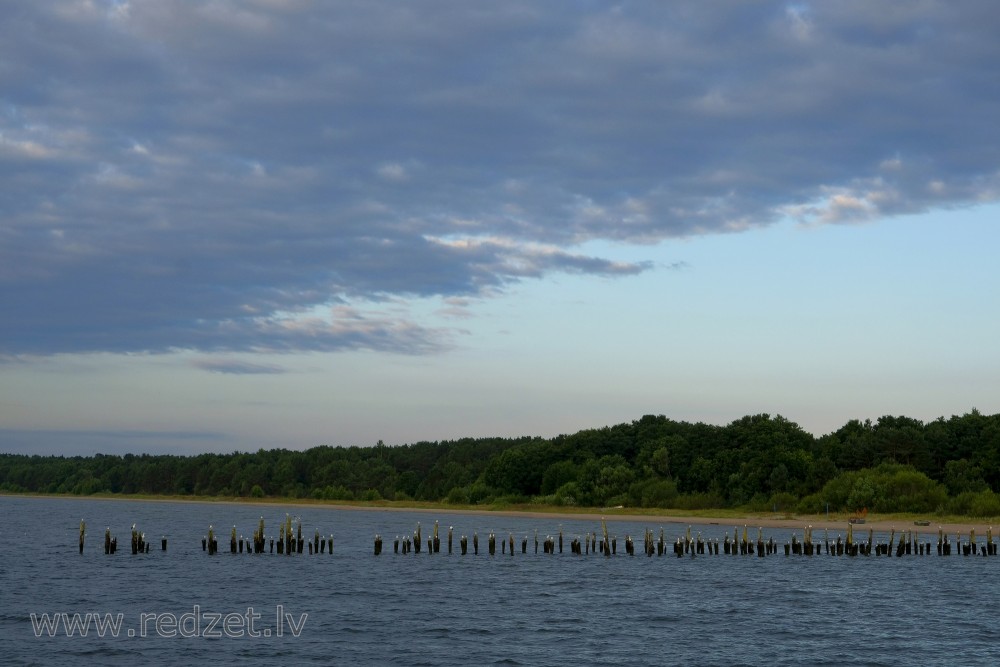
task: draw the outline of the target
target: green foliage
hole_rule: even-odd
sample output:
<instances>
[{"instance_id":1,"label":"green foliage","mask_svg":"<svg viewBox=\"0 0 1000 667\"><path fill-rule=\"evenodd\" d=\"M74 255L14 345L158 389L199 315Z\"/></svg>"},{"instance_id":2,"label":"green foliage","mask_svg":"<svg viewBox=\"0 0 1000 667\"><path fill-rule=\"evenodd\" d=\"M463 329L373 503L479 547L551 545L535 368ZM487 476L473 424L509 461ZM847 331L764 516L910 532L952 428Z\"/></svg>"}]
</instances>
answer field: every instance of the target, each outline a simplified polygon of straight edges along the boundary
<instances>
[{"instance_id":1,"label":"green foliage","mask_svg":"<svg viewBox=\"0 0 1000 667\"><path fill-rule=\"evenodd\" d=\"M637 507L650 508L672 508L678 497L677 484L671 480L664 480L655 478L635 482L630 486L628 494L628 505Z\"/></svg>"},{"instance_id":2,"label":"green foliage","mask_svg":"<svg viewBox=\"0 0 1000 667\"><path fill-rule=\"evenodd\" d=\"M951 514L970 516L978 518L992 518L1000 516L1000 496L988 489L979 492L965 491L950 499L946 506L946 511Z\"/></svg>"},{"instance_id":3,"label":"green foliage","mask_svg":"<svg viewBox=\"0 0 1000 667\"><path fill-rule=\"evenodd\" d=\"M541 502L567 506L702 509L735 507L784 512L858 511L950 512L972 516L1000 516L1000 416L972 412L927 423L901 416L883 416L875 422L852 420L835 432L816 438L782 416L749 415L724 426L679 422L649 414L636 421L550 438L489 438L364 447L316 447L302 452L278 449L191 456L99 455L92 457L52 457L0 454L0 492L88 494L100 493L310 498L329 501L360 499L411 499L466 504Z\"/></svg>"},{"instance_id":4,"label":"green foliage","mask_svg":"<svg viewBox=\"0 0 1000 667\"><path fill-rule=\"evenodd\" d=\"M446 499L446 502L450 504L470 504L469 494L465 487L455 487L450 490Z\"/></svg>"},{"instance_id":5,"label":"green foliage","mask_svg":"<svg viewBox=\"0 0 1000 667\"><path fill-rule=\"evenodd\" d=\"M932 512L943 506L948 498L943 486L907 465L883 463L876 468L846 472L831 480L824 486L821 495L823 502L829 504L831 510L855 512L865 510L885 513L894 512Z\"/></svg>"}]
</instances>

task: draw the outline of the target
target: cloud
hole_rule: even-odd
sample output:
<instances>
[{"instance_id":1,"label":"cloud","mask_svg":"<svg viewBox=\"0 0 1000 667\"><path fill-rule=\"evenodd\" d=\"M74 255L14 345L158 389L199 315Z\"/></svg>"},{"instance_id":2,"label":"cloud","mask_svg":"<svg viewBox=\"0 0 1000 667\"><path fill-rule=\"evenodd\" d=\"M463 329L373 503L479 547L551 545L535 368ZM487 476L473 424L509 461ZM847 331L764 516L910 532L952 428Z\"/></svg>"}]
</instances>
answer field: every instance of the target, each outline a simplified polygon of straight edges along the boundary
<instances>
[{"instance_id":1,"label":"cloud","mask_svg":"<svg viewBox=\"0 0 1000 667\"><path fill-rule=\"evenodd\" d=\"M746 231L792 216L810 225L852 222L995 200L1000 192L996 39L1000 18L991 2L920 2L886 11L869 3L746 3L723 10L707 2L636 2L618 6L509 2L488 6L444 1L417 6L380 2L132 2L30 2L0 21L0 354L192 349L206 351L377 349L421 353L447 348L454 333L411 317L375 312L389 298L487 298L513 283L566 272L615 277L656 269L653 263L622 263L575 252L591 239L646 244L695 235ZM345 306L367 318L334 314L312 322L304 314Z\"/></svg>"},{"instance_id":2,"label":"cloud","mask_svg":"<svg viewBox=\"0 0 1000 667\"><path fill-rule=\"evenodd\" d=\"M200 359L192 362L192 365L199 369L215 373L240 375L273 374L282 374L286 372L284 368L274 365L262 364L232 359Z\"/></svg>"},{"instance_id":3,"label":"cloud","mask_svg":"<svg viewBox=\"0 0 1000 667\"><path fill-rule=\"evenodd\" d=\"M233 451L229 436L220 432L202 431L103 430L90 430L70 429L62 430L40 429L10 429L0 428L0 453L42 455L92 456L96 454L125 454L136 450L136 443L140 443L143 450L149 452L188 454L202 452L208 449L216 451Z\"/></svg>"}]
</instances>

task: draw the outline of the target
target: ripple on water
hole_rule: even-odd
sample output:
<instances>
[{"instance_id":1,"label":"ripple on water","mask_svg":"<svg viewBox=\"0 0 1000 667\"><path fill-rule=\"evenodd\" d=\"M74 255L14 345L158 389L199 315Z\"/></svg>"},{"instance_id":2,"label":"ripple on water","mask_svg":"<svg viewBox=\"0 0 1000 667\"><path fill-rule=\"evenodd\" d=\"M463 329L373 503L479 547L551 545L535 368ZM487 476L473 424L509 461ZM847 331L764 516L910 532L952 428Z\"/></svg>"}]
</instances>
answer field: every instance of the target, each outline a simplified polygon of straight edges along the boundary
<instances>
[{"instance_id":1,"label":"ripple on water","mask_svg":"<svg viewBox=\"0 0 1000 667\"><path fill-rule=\"evenodd\" d=\"M65 526L66 530L44 531L32 558L4 558L0 566L0 651L11 664L191 664L235 662L241 665L308 664L492 664L513 665L650 664L887 665L906 660L920 664L994 665L1000 662L1000 632L992 617L1000 559L950 557L869 558L700 556L693 558L550 555L518 552L513 555L409 554L371 555L371 535L407 535L420 520L426 533L430 524L425 513L335 511L320 507L299 509L307 533L316 527L335 536L335 553L312 556L204 554L199 543L208 525L232 526L249 535L263 512L268 530L284 518L284 509L235 505L2 498L6 535L34 534L39 525ZM201 612L242 614L252 607L272 636L236 638L34 638L30 612L122 612L127 627L137 627L140 613L191 613L196 606ZM170 538L168 553L105 556L93 532L81 557L74 546L81 515L101 534L108 524L123 542L132 523ZM503 534L555 533L561 523L568 536L600 529L588 521L455 515L441 518L460 535L478 531L481 538L502 522ZM276 634L279 612L306 616L300 637ZM724 535L719 526L697 527L708 537ZM618 534L639 532L631 525L619 527Z\"/></svg>"}]
</instances>

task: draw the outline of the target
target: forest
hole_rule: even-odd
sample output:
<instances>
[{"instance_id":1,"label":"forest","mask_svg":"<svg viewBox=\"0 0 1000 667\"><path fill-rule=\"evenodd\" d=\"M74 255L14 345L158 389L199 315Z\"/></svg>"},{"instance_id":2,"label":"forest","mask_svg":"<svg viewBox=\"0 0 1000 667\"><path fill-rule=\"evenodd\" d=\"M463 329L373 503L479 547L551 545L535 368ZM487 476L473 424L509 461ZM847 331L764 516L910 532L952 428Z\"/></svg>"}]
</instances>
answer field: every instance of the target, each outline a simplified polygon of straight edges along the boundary
<instances>
[{"instance_id":1,"label":"forest","mask_svg":"<svg viewBox=\"0 0 1000 667\"><path fill-rule=\"evenodd\" d=\"M913 418L885 416L874 422L853 420L831 433L817 438L786 418L764 414L747 416L723 426L674 421L663 416L646 415L636 421L549 438L473 438L392 446L345 447L319 446L304 451L280 449L189 456L136 454L75 457L0 454L0 493L103 494L305 498L334 501L432 501L463 505L541 504L558 506L687 509L735 508L761 512L894 512L935 513L983 517L1000 516L1000 415L987 416L974 409L967 414L924 423Z\"/></svg>"}]
</instances>

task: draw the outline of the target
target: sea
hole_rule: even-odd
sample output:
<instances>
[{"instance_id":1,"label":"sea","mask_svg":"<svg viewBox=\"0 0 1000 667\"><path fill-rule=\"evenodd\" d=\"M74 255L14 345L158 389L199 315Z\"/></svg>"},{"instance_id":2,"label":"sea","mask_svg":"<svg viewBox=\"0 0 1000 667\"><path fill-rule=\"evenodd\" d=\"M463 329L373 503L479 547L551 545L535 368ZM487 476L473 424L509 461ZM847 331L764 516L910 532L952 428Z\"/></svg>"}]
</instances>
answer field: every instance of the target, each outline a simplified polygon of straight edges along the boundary
<instances>
[{"instance_id":1,"label":"sea","mask_svg":"<svg viewBox=\"0 0 1000 667\"><path fill-rule=\"evenodd\" d=\"M1000 663L1000 624L997 620L1000 558L976 556L785 556L783 549L768 557L712 555L674 557L672 543L689 530L686 524L607 519L608 533L619 541L614 556L570 554L572 538L602 529L599 520L508 515L199 502L132 501L0 496L0 664L7 665L439 665L887 665L912 664L995 665ZM305 539L333 537L333 553L284 555L229 552L230 530L249 539L262 516L267 536L276 535L288 512L302 524ZM395 539L413 535L419 521L424 543L438 523L441 552L395 553ZM668 549L664 557L642 553L644 530L664 531ZM488 556L487 536L492 532L505 541L514 535L515 551ZM710 524L690 526L693 535L722 540L733 528ZM146 535L150 553L131 554L132 524ZM563 531L563 553L544 554L543 540ZM219 552L211 556L201 547L210 525L218 536ZM118 539L117 554L103 553L106 528ZM784 545L793 531L774 529L763 535ZM79 521L86 521L85 549L79 554ZM636 556L625 555L625 536L634 538ZM469 537L469 554L460 555L460 536ZM383 553L374 555L375 534L383 536ZM472 534L479 535L479 555L472 555ZM446 545L449 528L453 535L452 554Z\"/></svg>"}]
</instances>

